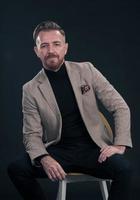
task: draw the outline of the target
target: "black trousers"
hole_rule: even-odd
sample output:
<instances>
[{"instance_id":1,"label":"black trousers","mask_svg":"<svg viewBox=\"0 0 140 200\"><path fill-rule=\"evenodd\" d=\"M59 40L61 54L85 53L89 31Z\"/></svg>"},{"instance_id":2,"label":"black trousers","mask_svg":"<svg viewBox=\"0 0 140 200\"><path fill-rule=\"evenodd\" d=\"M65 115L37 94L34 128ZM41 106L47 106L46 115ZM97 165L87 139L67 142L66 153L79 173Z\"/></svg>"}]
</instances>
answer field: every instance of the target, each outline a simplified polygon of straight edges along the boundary
<instances>
[{"instance_id":1,"label":"black trousers","mask_svg":"<svg viewBox=\"0 0 140 200\"><path fill-rule=\"evenodd\" d=\"M125 159L123 155L116 154L107 159L105 162L101 163L98 162L98 158L100 153L100 149L98 147L94 148L84 147L84 152L79 148L73 152L73 148L69 148L65 147L65 149L57 147L53 148L52 147L49 149L47 149L52 157L57 160L66 172L79 172L86 173L92 175L96 177L111 179L113 180L111 186L109 193L109 200L116 200L133 199L129 196L131 195L132 181L131 182L133 171L131 167L130 168L130 163ZM27 153L23 154L25 155L19 157L13 162L9 164L8 169L8 174L11 180L18 190L22 196L24 200L46 200L45 196L42 189L36 179L39 178L48 178L44 171L42 167L36 167L32 165L29 157Z\"/></svg>"}]
</instances>

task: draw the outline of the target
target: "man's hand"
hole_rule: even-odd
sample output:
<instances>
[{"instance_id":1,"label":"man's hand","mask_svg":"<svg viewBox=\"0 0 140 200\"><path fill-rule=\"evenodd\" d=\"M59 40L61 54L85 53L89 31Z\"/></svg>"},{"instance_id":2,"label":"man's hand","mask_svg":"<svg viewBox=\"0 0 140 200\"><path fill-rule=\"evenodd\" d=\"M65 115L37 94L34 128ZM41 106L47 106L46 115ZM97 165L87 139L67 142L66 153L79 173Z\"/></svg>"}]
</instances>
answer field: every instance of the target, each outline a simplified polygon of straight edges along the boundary
<instances>
[{"instance_id":1,"label":"man's hand","mask_svg":"<svg viewBox=\"0 0 140 200\"><path fill-rule=\"evenodd\" d=\"M63 180L65 178L66 174L65 172L58 162L50 156L48 155L46 156L45 156L40 160L42 161L40 161L43 167L49 178L50 179L53 181L58 180Z\"/></svg>"},{"instance_id":2,"label":"man's hand","mask_svg":"<svg viewBox=\"0 0 140 200\"><path fill-rule=\"evenodd\" d=\"M100 163L104 162L107 158L115 154L123 154L125 151L126 147L124 146L119 145L121 146L118 145L109 145L111 146L107 146L101 149L100 152L101 152L99 157L98 160Z\"/></svg>"}]
</instances>

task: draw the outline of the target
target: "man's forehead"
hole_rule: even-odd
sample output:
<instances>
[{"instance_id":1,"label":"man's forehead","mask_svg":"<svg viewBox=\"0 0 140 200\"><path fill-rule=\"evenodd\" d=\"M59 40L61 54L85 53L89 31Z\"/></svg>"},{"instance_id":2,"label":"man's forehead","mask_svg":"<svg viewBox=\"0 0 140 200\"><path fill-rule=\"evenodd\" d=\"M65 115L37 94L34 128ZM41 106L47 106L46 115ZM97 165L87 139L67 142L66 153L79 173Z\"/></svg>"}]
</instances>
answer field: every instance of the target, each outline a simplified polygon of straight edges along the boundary
<instances>
[{"instance_id":1,"label":"man's forehead","mask_svg":"<svg viewBox=\"0 0 140 200\"><path fill-rule=\"evenodd\" d=\"M64 42L65 38L58 30L51 30L49 31L40 31L40 33L38 35L37 39L38 43L39 41L43 42L41 41L47 41L45 42L49 41L47 42L52 41L50 42L55 41L62 41L63 40Z\"/></svg>"}]
</instances>

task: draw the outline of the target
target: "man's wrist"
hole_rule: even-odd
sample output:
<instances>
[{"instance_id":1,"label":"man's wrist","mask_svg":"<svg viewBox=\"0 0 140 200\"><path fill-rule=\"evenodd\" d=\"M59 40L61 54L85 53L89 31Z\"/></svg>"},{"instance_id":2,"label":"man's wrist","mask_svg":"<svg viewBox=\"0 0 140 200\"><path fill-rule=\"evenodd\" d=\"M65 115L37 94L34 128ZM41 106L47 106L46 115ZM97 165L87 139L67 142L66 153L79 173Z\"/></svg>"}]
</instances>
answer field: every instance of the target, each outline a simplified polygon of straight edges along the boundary
<instances>
[{"instance_id":1,"label":"man's wrist","mask_svg":"<svg viewBox=\"0 0 140 200\"><path fill-rule=\"evenodd\" d=\"M49 155L50 154L44 154L42 155L41 155L35 158L34 161L37 166L41 166L41 162L42 158L43 158Z\"/></svg>"},{"instance_id":2,"label":"man's wrist","mask_svg":"<svg viewBox=\"0 0 140 200\"><path fill-rule=\"evenodd\" d=\"M50 155L48 154L44 156L40 159L41 166L42 165L48 161L48 157L50 157Z\"/></svg>"}]
</instances>

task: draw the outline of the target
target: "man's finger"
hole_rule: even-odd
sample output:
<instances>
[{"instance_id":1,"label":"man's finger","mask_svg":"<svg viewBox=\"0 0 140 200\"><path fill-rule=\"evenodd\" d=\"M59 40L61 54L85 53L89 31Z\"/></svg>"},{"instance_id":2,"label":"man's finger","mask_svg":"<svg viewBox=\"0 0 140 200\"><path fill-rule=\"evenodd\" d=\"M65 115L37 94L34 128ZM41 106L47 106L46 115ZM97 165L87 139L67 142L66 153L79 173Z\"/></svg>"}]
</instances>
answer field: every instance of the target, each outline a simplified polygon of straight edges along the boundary
<instances>
[{"instance_id":1,"label":"man's finger","mask_svg":"<svg viewBox=\"0 0 140 200\"><path fill-rule=\"evenodd\" d=\"M47 172L48 178L52 181L54 181L54 179L50 172Z\"/></svg>"},{"instance_id":2,"label":"man's finger","mask_svg":"<svg viewBox=\"0 0 140 200\"><path fill-rule=\"evenodd\" d=\"M112 148L106 148L108 149L104 149L103 153L102 151L101 153L98 160L100 162L104 161L109 157L115 153L115 150L114 152Z\"/></svg>"},{"instance_id":3,"label":"man's finger","mask_svg":"<svg viewBox=\"0 0 140 200\"><path fill-rule=\"evenodd\" d=\"M100 152L102 152L110 148L109 144L108 146L106 146L100 149Z\"/></svg>"},{"instance_id":4,"label":"man's finger","mask_svg":"<svg viewBox=\"0 0 140 200\"><path fill-rule=\"evenodd\" d=\"M65 178L66 174L62 167L59 165L57 169L59 173L59 175L61 178L61 180Z\"/></svg>"}]
</instances>

